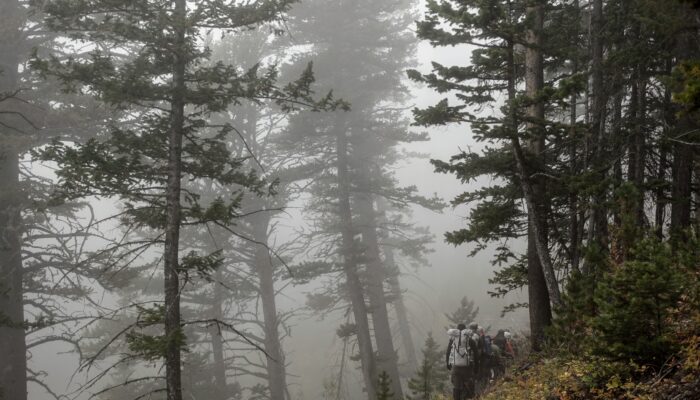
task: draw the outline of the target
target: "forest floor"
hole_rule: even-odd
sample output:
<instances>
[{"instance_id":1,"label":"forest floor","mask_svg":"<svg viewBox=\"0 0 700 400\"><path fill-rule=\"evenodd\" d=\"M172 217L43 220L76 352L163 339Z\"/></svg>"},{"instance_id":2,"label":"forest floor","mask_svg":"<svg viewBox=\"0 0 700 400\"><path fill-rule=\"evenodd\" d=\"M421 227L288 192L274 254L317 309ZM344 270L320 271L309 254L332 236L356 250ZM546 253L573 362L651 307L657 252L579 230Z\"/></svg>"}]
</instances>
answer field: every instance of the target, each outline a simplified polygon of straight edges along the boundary
<instances>
[{"instance_id":1,"label":"forest floor","mask_svg":"<svg viewBox=\"0 0 700 400\"><path fill-rule=\"evenodd\" d=\"M505 377L492 385L479 399L484 400L611 400L615 399L664 400L700 400L700 332L690 332L686 337L679 337L679 351L659 368L638 365L589 356L584 356L563 352L533 355L512 366Z\"/></svg>"}]
</instances>

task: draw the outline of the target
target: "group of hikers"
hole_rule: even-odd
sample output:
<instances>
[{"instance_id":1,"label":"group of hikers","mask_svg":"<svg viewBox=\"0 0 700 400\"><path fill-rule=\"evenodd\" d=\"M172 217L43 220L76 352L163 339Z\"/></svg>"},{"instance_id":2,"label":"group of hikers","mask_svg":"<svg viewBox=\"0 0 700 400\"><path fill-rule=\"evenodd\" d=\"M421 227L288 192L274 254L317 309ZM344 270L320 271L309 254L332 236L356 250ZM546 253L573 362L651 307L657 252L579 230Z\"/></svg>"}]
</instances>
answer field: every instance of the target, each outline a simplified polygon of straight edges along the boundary
<instances>
[{"instance_id":1,"label":"group of hikers","mask_svg":"<svg viewBox=\"0 0 700 400\"><path fill-rule=\"evenodd\" d=\"M468 327L463 323L458 324L456 329L449 329L447 333L449 338L446 354L446 368L451 371L451 381L453 385L453 400L459 400L470 399L487 386L489 382L505 373L506 362L515 358L517 354L517 349L512 339L511 333L506 330L499 330L494 338L486 334L484 329L475 322L471 322Z\"/></svg>"}]
</instances>

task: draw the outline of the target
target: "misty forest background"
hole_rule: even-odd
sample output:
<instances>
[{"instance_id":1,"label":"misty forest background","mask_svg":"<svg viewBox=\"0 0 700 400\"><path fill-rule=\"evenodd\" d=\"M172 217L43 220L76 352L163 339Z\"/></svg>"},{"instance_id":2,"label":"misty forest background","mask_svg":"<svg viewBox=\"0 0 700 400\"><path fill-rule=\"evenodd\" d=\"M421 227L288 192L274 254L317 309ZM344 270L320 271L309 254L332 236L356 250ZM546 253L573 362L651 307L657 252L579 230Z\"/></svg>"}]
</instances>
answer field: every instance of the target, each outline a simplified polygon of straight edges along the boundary
<instances>
[{"instance_id":1,"label":"misty forest background","mask_svg":"<svg viewBox=\"0 0 700 400\"><path fill-rule=\"evenodd\" d=\"M519 334L524 355L507 375L520 377L494 383L483 395L492 399L693 398L700 395L700 45L698 2L675 0L352 0L0 0L0 398L9 400L78 399L437 399L450 392L444 365L445 327L475 319L492 334L506 327Z\"/></svg>"}]
</instances>

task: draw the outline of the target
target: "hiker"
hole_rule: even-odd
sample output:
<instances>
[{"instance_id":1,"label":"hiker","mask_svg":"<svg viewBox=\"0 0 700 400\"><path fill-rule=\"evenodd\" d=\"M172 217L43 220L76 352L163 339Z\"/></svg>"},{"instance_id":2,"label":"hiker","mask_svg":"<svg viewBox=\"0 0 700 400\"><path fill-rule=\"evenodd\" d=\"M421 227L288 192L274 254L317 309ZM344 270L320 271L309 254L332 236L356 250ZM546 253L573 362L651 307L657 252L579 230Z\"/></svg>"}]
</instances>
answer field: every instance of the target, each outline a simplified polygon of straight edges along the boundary
<instances>
[{"instance_id":1,"label":"hiker","mask_svg":"<svg viewBox=\"0 0 700 400\"><path fill-rule=\"evenodd\" d=\"M484 328L475 323L470 324L470 329L475 333L473 337L477 344L477 348L475 360L475 394L480 394L487 386L491 375L489 362L488 358L491 352L489 347L487 350L485 333Z\"/></svg>"},{"instance_id":2,"label":"hiker","mask_svg":"<svg viewBox=\"0 0 700 400\"><path fill-rule=\"evenodd\" d=\"M477 349L477 344L474 338L475 333L468 329L461 322L456 329L450 329L446 332L450 338L447 349L446 356L446 361L447 369L451 371L451 381L453 385L453 400L462 400L470 398L474 395L475 363L475 356Z\"/></svg>"},{"instance_id":3,"label":"hiker","mask_svg":"<svg viewBox=\"0 0 700 400\"><path fill-rule=\"evenodd\" d=\"M493 360L492 361L493 356L491 339L490 335L486 335L484 328L479 325L477 332L479 336L479 345L481 356L479 379L482 381L484 387L491 380L492 376Z\"/></svg>"},{"instance_id":4,"label":"hiker","mask_svg":"<svg viewBox=\"0 0 700 400\"><path fill-rule=\"evenodd\" d=\"M491 354L492 352L491 361L491 367L493 371L493 379L498 378L505 375L505 364L502 355L502 350L496 344L492 342L491 345Z\"/></svg>"},{"instance_id":5,"label":"hiker","mask_svg":"<svg viewBox=\"0 0 700 400\"><path fill-rule=\"evenodd\" d=\"M497 346L500 350L502 354L505 354L506 347L506 343L505 332L503 329L499 329L496 335L493 340L493 344Z\"/></svg>"}]
</instances>

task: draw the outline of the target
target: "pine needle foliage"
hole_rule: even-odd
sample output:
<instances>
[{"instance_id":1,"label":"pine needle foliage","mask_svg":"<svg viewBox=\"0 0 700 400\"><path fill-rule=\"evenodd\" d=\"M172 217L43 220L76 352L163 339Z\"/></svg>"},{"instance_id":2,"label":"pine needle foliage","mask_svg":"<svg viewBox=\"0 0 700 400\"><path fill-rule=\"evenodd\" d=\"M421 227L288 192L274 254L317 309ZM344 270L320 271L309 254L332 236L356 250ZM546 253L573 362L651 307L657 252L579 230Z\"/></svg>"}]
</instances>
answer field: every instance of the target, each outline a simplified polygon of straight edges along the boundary
<instances>
[{"instance_id":1,"label":"pine needle foliage","mask_svg":"<svg viewBox=\"0 0 700 400\"><path fill-rule=\"evenodd\" d=\"M378 377L377 396L377 400L394 400L394 395L391 389L391 379L386 371L382 371Z\"/></svg>"},{"instance_id":2,"label":"pine needle foliage","mask_svg":"<svg viewBox=\"0 0 700 400\"><path fill-rule=\"evenodd\" d=\"M416 375L408 381L408 388L412 394L407 398L410 400L429 400L434 399L437 394L443 393L448 379L448 373L444 366L444 355L440 347L434 339L431 333L426 340L422 351L423 355L423 359L419 368L416 372Z\"/></svg>"},{"instance_id":3,"label":"pine needle foliage","mask_svg":"<svg viewBox=\"0 0 700 400\"><path fill-rule=\"evenodd\" d=\"M474 301L468 299L465 295L460 301L459 307L449 314L444 314L450 323L450 327L454 327L460 323L467 324L475 320L479 312L479 308L475 306Z\"/></svg>"},{"instance_id":4,"label":"pine needle foliage","mask_svg":"<svg viewBox=\"0 0 700 400\"><path fill-rule=\"evenodd\" d=\"M141 229L146 237L128 244L136 255L151 248L163 252L165 295L164 330L151 341L140 333L131 332L130 347L150 360L160 357L164 360L168 399L182 399L180 379L180 351L187 346L180 314L180 290L193 283L192 274L205 278L221 264L219 255L190 252L180 261L180 228L207 225L232 226L240 216L243 193L262 195L274 192L274 186L244 168L245 157L231 155L226 145L237 128L228 123L214 125L211 118L235 105L271 102L285 112L292 113L302 108L316 110L347 108L346 103L333 99L332 93L316 98L312 88L314 77L310 63L301 73L298 79L283 85L278 83L278 68L274 65L230 65L213 59L205 36L213 29L225 36L266 24L274 34L294 0L278 0L248 2L209 0L195 2L154 0L51 0L33 2L33 6L44 11L47 28L87 48L87 57L34 56L30 66L43 77L57 79L67 93L94 97L115 111L108 130L97 137L82 143L55 141L35 154L40 160L56 162L58 182L55 203L92 196L119 200L121 207L120 221L127 231ZM208 185L224 188L216 199L207 199L195 188ZM123 267L126 260L115 260L114 264Z\"/></svg>"}]
</instances>

